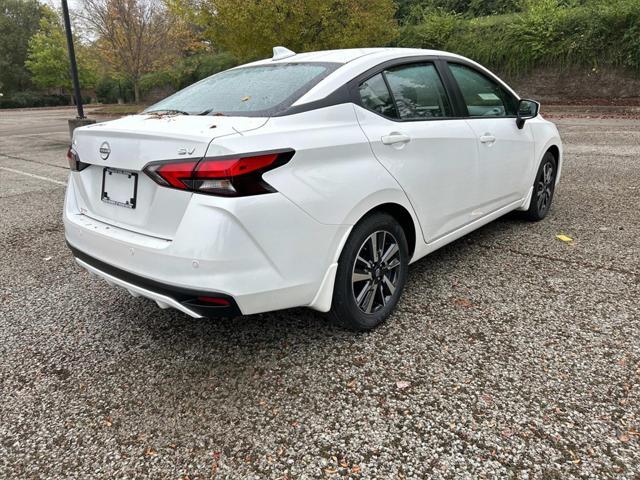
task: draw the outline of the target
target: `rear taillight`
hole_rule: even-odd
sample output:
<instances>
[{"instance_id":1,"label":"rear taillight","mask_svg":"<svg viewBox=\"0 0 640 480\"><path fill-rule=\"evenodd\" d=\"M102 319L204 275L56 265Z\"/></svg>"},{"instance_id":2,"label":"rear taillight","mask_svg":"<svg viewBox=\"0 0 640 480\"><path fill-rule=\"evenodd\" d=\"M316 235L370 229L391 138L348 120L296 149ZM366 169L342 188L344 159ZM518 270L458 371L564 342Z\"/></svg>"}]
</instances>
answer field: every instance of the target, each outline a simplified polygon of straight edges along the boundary
<instances>
[{"instance_id":1,"label":"rear taillight","mask_svg":"<svg viewBox=\"0 0 640 480\"><path fill-rule=\"evenodd\" d=\"M175 161L159 162L147 165L143 170L150 178L160 185L167 187L214 195L229 196L243 196L274 192L276 190L263 180L262 174L288 162L295 153L291 150L264 153L243 155L231 157L205 158L198 160Z\"/></svg>"},{"instance_id":2,"label":"rear taillight","mask_svg":"<svg viewBox=\"0 0 640 480\"><path fill-rule=\"evenodd\" d=\"M73 171L81 171L89 166L89 164L81 162L77 153L71 146L68 149L66 156L69 164L69 168Z\"/></svg>"}]
</instances>

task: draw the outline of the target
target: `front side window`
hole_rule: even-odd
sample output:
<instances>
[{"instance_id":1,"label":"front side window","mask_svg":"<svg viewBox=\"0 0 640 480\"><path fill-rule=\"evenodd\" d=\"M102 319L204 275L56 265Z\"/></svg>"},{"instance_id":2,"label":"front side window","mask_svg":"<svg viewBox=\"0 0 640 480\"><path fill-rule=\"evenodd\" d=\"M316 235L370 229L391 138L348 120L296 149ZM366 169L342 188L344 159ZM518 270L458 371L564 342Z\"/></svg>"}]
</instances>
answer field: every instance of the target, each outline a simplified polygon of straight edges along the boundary
<instances>
[{"instance_id":1,"label":"front side window","mask_svg":"<svg viewBox=\"0 0 640 480\"><path fill-rule=\"evenodd\" d=\"M196 114L203 112L233 116L269 116L284 111L305 93L339 66L339 64L327 63L310 63L289 63L238 68L225 71L207 78L182 90L150 107L145 111L173 110Z\"/></svg>"},{"instance_id":2,"label":"front side window","mask_svg":"<svg viewBox=\"0 0 640 480\"><path fill-rule=\"evenodd\" d=\"M511 115L515 115L517 108L517 100L498 84L484 75L471 68L459 64L449 63L450 70L460 89L470 117L499 117Z\"/></svg>"},{"instance_id":3,"label":"front side window","mask_svg":"<svg viewBox=\"0 0 640 480\"><path fill-rule=\"evenodd\" d=\"M446 117L452 116L451 106L440 78L433 64L415 64L413 65L405 65L389 69L384 72L396 104L400 118L404 120L421 120Z\"/></svg>"}]
</instances>

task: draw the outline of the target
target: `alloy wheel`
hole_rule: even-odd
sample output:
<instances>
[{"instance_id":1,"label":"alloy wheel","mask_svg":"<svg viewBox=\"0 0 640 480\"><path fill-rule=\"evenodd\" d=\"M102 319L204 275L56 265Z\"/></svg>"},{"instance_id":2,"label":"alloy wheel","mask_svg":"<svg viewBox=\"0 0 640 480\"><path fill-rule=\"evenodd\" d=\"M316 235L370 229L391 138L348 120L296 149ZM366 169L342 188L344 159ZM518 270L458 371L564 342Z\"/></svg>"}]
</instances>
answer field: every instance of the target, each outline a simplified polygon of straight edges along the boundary
<instances>
[{"instance_id":1,"label":"alloy wheel","mask_svg":"<svg viewBox=\"0 0 640 480\"><path fill-rule=\"evenodd\" d=\"M352 272L352 290L355 303L362 312L369 314L376 312L388 304L396 291L400 277L400 249L397 239L390 232L381 230L373 233L365 239L359 250L355 260Z\"/></svg>"},{"instance_id":2,"label":"alloy wheel","mask_svg":"<svg viewBox=\"0 0 640 480\"><path fill-rule=\"evenodd\" d=\"M549 208L551 203L553 193L555 176L554 171L554 163L548 160L544 165L540 173L536 187L536 199L538 212L541 214L545 214Z\"/></svg>"}]
</instances>

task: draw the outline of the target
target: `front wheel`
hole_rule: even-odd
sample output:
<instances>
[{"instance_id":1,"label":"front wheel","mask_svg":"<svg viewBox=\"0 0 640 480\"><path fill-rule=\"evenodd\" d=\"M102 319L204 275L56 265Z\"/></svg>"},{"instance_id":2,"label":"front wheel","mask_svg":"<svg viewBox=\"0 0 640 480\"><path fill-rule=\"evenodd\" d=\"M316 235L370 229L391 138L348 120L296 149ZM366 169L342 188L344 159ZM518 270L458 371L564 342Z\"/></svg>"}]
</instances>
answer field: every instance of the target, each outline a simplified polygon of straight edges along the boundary
<instances>
[{"instance_id":1,"label":"front wheel","mask_svg":"<svg viewBox=\"0 0 640 480\"><path fill-rule=\"evenodd\" d=\"M405 234L402 228L391 215L384 213L375 213L362 220L355 226L344 247L339 260L335 282L333 299L330 314L337 323L349 329L362 331L372 329L386 320L396 306L406 282L408 267L408 248Z\"/></svg>"},{"instance_id":2,"label":"front wheel","mask_svg":"<svg viewBox=\"0 0 640 480\"><path fill-rule=\"evenodd\" d=\"M530 221L539 221L546 217L550 209L554 194L555 188L555 184L557 173L557 163L554 156L551 152L547 152L543 157L533 187L533 192L530 205L525 215Z\"/></svg>"}]
</instances>

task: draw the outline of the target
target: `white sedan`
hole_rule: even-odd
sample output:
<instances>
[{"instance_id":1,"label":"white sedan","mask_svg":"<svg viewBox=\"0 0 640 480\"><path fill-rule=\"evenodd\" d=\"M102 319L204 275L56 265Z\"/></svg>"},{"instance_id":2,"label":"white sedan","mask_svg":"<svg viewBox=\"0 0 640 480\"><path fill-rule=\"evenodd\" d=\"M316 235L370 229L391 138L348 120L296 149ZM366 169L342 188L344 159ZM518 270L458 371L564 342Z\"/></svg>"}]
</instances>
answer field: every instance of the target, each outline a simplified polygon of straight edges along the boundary
<instances>
[{"instance_id":1,"label":"white sedan","mask_svg":"<svg viewBox=\"0 0 640 480\"><path fill-rule=\"evenodd\" d=\"M385 48L337 50L298 54L276 46L273 58L236 67L205 79L132 116L76 129L68 156L71 169L64 210L66 239L78 263L90 272L128 290L132 295L150 298L162 308L172 307L194 317L235 316L301 306L326 312L347 328L365 330L383 323L397 305L406 281L410 263L511 211L520 209L530 220L542 220L549 211L562 166L562 145L556 126L540 117L538 103L522 98L487 69L466 58L441 51Z\"/></svg>"}]
</instances>

